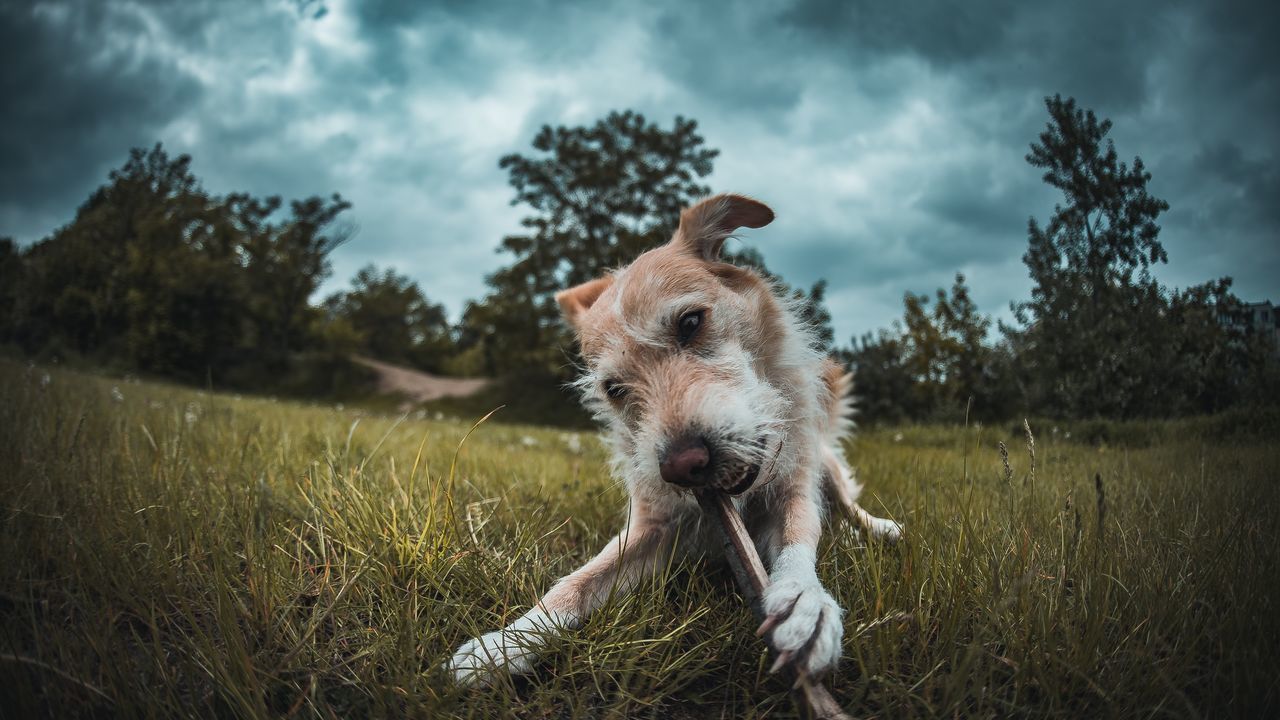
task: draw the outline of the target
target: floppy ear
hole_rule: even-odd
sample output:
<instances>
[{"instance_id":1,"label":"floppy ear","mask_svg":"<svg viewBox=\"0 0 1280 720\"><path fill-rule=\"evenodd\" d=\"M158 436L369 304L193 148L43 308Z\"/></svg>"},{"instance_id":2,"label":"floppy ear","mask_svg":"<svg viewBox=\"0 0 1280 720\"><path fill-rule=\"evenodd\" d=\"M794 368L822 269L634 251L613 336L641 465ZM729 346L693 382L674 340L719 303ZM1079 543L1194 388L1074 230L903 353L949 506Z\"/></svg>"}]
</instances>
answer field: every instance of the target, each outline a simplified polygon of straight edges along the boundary
<instances>
[{"instance_id":1,"label":"floppy ear","mask_svg":"<svg viewBox=\"0 0 1280 720\"><path fill-rule=\"evenodd\" d=\"M683 247L705 261L712 262L718 260L725 240L740 227L760 228L770 223L774 218L774 213L769 207L748 197L732 194L720 194L702 201L682 211L678 230L672 242Z\"/></svg>"},{"instance_id":2,"label":"floppy ear","mask_svg":"<svg viewBox=\"0 0 1280 720\"><path fill-rule=\"evenodd\" d=\"M554 297L565 319L571 326L576 328L581 315L592 306L604 291L613 284L613 275L607 275L602 277L556 293Z\"/></svg>"}]
</instances>

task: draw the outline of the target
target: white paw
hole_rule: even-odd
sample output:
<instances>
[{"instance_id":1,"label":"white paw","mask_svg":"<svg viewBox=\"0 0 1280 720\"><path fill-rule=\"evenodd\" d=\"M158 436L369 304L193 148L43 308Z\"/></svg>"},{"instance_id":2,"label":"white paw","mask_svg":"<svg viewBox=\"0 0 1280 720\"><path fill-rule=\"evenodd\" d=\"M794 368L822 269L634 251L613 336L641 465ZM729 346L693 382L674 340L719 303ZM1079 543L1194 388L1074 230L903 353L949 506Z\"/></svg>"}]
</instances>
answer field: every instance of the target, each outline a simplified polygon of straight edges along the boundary
<instances>
[{"instance_id":1,"label":"white paw","mask_svg":"<svg viewBox=\"0 0 1280 720\"><path fill-rule=\"evenodd\" d=\"M869 520L868 525L869 534L874 539L884 541L890 543L896 543L904 536L905 532L903 526L893 520L878 518L872 516L868 516Z\"/></svg>"},{"instance_id":2,"label":"white paw","mask_svg":"<svg viewBox=\"0 0 1280 720\"><path fill-rule=\"evenodd\" d=\"M574 617L568 613L545 612L535 608L519 618L503 629L486 634L463 643L444 667L457 683L464 685L488 685L501 675L521 675L531 671L542 650L561 628L574 625Z\"/></svg>"},{"instance_id":3,"label":"white paw","mask_svg":"<svg viewBox=\"0 0 1280 720\"><path fill-rule=\"evenodd\" d=\"M788 664L794 665L799 672L811 677L821 676L835 667L841 657L841 642L843 634L842 610L816 578L782 577L765 589L762 598L762 607L767 618L761 629L768 633L768 640L778 655L773 670Z\"/></svg>"},{"instance_id":4,"label":"white paw","mask_svg":"<svg viewBox=\"0 0 1280 720\"><path fill-rule=\"evenodd\" d=\"M865 532L870 539L893 543L897 542L906 534L903 526L892 520L875 517L855 503L852 508L856 518L856 525L860 532Z\"/></svg>"},{"instance_id":5,"label":"white paw","mask_svg":"<svg viewBox=\"0 0 1280 720\"><path fill-rule=\"evenodd\" d=\"M463 685L487 685L502 674L519 675L530 671L537 656L528 633L504 629L471 639L461 645L446 665L446 669L457 683Z\"/></svg>"}]
</instances>

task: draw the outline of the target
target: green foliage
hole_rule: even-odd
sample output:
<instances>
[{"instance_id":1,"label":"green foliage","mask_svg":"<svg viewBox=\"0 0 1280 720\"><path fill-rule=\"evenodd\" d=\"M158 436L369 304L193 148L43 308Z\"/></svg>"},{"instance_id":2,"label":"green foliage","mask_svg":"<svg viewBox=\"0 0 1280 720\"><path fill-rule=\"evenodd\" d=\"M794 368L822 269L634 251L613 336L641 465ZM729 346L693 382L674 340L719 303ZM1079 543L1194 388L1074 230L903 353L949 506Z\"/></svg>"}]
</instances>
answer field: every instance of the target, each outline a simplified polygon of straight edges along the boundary
<instances>
[{"instance_id":1,"label":"green foliage","mask_svg":"<svg viewBox=\"0 0 1280 720\"><path fill-rule=\"evenodd\" d=\"M24 251L0 238L0 344L39 358L54 358L197 383L292 394L310 391L348 396L368 383L367 371L351 366L355 353L447 374L503 378L474 399L449 402L454 409L479 410L479 403L508 404L513 418L577 425L580 414L556 409L578 365L572 335L560 321L554 292L599 276L670 238L682 209L702 195L718 151L706 147L694 121L678 117L666 128L628 110L581 127L543 127L533 139L531 152L503 157L517 204L528 208L523 231L500 242L512 262L488 277L488 295L468 304L457 327L407 276L370 266L358 272L350 288L313 307L309 300L330 272L329 255L351 235L341 218L350 205L338 195L290 202L236 193L220 197L204 192L185 155L171 158L161 146L136 150L79 209L73 221ZM836 349L823 279L804 291L770 272L754 247L726 253L726 260L760 271L813 329L820 349L833 351L855 370L863 421L998 419L1032 414L1064 418L1143 418L1215 413L1234 407L1265 408L1280 405L1280 359L1271 340L1251 333L1228 277L1178 291L1156 283L1150 268L1167 260L1157 222L1168 205L1147 191L1150 176L1139 157L1123 163L1108 136L1111 123L1059 96L1045 99L1050 120L1026 157L1064 197L1044 225L1031 218L1025 260L1034 284L1031 298L1013 306L1017 323L989 342L990 320L977 311L962 276L934 297L906 293L902 322Z\"/></svg>"},{"instance_id":2,"label":"green foliage","mask_svg":"<svg viewBox=\"0 0 1280 720\"><path fill-rule=\"evenodd\" d=\"M335 221L350 205L338 196L293 201L283 217L279 198L258 199L241 193L218 198L207 194L190 170L190 156L170 157L159 144L149 151L133 149L127 162L81 206L72 222L26 250L17 262L18 274L10 334L27 353L64 352L122 369L164 375L199 383L235 381L254 388L269 384L288 367L291 354L313 347L314 312L307 300L329 272L328 255L350 234ZM5 258L3 268L10 274L15 263Z\"/></svg>"},{"instance_id":3,"label":"green foliage","mask_svg":"<svg viewBox=\"0 0 1280 720\"><path fill-rule=\"evenodd\" d=\"M482 301L468 305L459 334L462 351L480 344L487 373L497 374L541 368L553 377L565 377L571 339L559 319L553 296L556 291L590 280L667 240L677 226L680 210L710 190L697 181L709 174L718 151L706 148L694 121L677 117L669 130L647 121L641 114L615 111L591 126L542 128L533 141L534 155L511 154L500 160L516 193L513 204L526 204L533 213L521 222L528 232L503 239L500 250L512 254L514 262L487 278L492 292Z\"/></svg>"},{"instance_id":4,"label":"green foliage","mask_svg":"<svg viewBox=\"0 0 1280 720\"><path fill-rule=\"evenodd\" d=\"M918 405L936 410L965 408L985 387L989 350L983 345L990 322L989 318L980 315L971 299L962 274L957 273L950 295L939 288L931 314L927 309L929 301L927 296L908 293L904 296L904 311L906 367L915 381L913 391L919 396Z\"/></svg>"},{"instance_id":5,"label":"green foliage","mask_svg":"<svg viewBox=\"0 0 1280 720\"><path fill-rule=\"evenodd\" d=\"M958 273L950 291L939 288L931 309L928 295L904 294L904 321L891 330L865 336L841 356L853 369L861 414L867 421L900 421L907 419L960 422L968 418L991 420L1008 416L1014 389L1009 385L1007 349L985 342L991 319L979 313L971 298L963 274Z\"/></svg>"},{"instance_id":6,"label":"green foliage","mask_svg":"<svg viewBox=\"0 0 1280 720\"><path fill-rule=\"evenodd\" d=\"M1155 220L1169 205L1146 191L1151 176L1136 156L1131 167L1120 161L1113 144L1106 136L1112 123L1077 107L1073 99L1046 98L1051 121L1026 158L1031 165L1045 169L1044 181L1063 192L1065 205L1060 205L1043 228L1033 218L1029 223L1029 248L1024 257L1034 283L1031 300L1013 306L1020 328L1005 328L1017 352L1029 405L1059 417L1151 417L1217 411L1240 400L1247 368L1246 338L1218 320L1239 303L1229 292L1229 279L1171 294L1150 276L1150 266L1168 261Z\"/></svg>"},{"instance_id":7,"label":"green foliage","mask_svg":"<svg viewBox=\"0 0 1280 720\"><path fill-rule=\"evenodd\" d=\"M523 612L558 577L590 558L621 525L626 495L608 475L599 443L537 428L482 425L463 442L470 423L407 420L91 377L0 362L0 425L9 431L0 453L0 714L17 717L773 717L796 717L787 684L766 673L770 661L727 571L713 562L675 561L628 598L614 597L584 627L559 640L531 678L476 691L450 686L440 666L461 640L496 628ZM1268 436L1241 437L1226 446L1194 425L1148 423L1153 442L1093 446L1037 426L1033 454L1024 435L998 426L887 428L862 434L847 450L868 488L862 499L870 511L904 521L908 534L899 546L868 545L839 523L825 532L817 571L846 612L843 662L830 683L836 697L854 717L1274 717L1280 704L1277 597L1280 486L1272 478L1280 452Z\"/></svg>"},{"instance_id":8,"label":"green foliage","mask_svg":"<svg viewBox=\"0 0 1280 720\"><path fill-rule=\"evenodd\" d=\"M356 352L389 362L399 362L437 372L443 368L452 350L451 329L442 306L428 301L415 282L389 268L382 272L370 265L361 269L353 279L351 291L332 294L324 303L330 321L335 327L329 331L331 342L338 342L348 352Z\"/></svg>"},{"instance_id":9,"label":"green foliage","mask_svg":"<svg viewBox=\"0 0 1280 720\"><path fill-rule=\"evenodd\" d=\"M924 416L924 411L914 406L914 380L907 367L904 341L899 326L894 329L865 334L860 338L853 337L850 348L839 353L844 364L853 372L855 387L855 405L860 423L895 423Z\"/></svg>"},{"instance_id":10,"label":"green foliage","mask_svg":"<svg viewBox=\"0 0 1280 720\"><path fill-rule=\"evenodd\" d=\"M1076 106L1074 99L1046 98L1050 121L1026 158L1031 165L1045 170L1044 181L1063 192L1064 200L1043 227L1034 219L1029 220L1029 246L1024 258L1034 284L1031 299L1013 305L1017 326L1001 326L1004 342L987 343L990 320L978 314L960 274L950 296L940 288L931 311L928 297L906 293L903 323L857 341L842 355L855 371L864 417L868 421L998 419L1035 414L1058 418L1117 418L1168 417L1217 413L1232 407L1266 408L1280 406L1280 362L1271 339L1255 336L1235 317L1242 311L1228 277L1176 292L1163 287L1149 274L1152 265L1168 261L1156 221L1169 205L1146 191L1150 176L1139 157L1130 166L1120 160L1112 142L1106 138L1112 123Z\"/></svg>"},{"instance_id":11,"label":"green foliage","mask_svg":"<svg viewBox=\"0 0 1280 720\"><path fill-rule=\"evenodd\" d=\"M249 298L257 327L255 350L265 358L269 370L284 364L290 351L306 348L310 342L307 333L314 311L308 300L331 271L328 255L351 237L351 229L334 224L339 215L351 206L336 193L329 201L316 197L290 202L291 218L280 225L269 221L280 200L272 197L264 204L242 195L232 196L230 203L240 211L233 216L241 233L241 245L236 249L244 256Z\"/></svg>"}]
</instances>

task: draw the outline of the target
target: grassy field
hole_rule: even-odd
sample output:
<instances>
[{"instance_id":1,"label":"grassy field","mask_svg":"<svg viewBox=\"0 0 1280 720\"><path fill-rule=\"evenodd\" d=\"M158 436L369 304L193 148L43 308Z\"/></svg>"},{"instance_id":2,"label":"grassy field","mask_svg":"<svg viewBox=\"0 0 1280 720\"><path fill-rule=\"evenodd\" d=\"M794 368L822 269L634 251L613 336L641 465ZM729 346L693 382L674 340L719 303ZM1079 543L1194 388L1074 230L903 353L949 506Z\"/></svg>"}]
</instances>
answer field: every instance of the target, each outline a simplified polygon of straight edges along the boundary
<instances>
[{"instance_id":1,"label":"grassy field","mask_svg":"<svg viewBox=\"0 0 1280 720\"><path fill-rule=\"evenodd\" d=\"M521 613L558 577L595 552L618 527L625 498L605 474L596 436L485 423L463 441L471 422L363 416L358 411L227 396L0 363L0 716L479 717L787 717L795 713L785 686L765 673L768 658L725 570L710 565L674 567L630 597L614 599L582 629L556 645L537 675L489 689L458 689L447 684L439 665L459 642ZM1274 715L1280 703L1280 609L1277 605L1280 448L1265 439L1207 437L1190 426L1160 429L1161 442L1141 447L1083 444L1063 427L1035 426L1034 448L1012 427L903 428L866 432L848 450L867 487L867 509L905 521L909 539L895 547L865 546L844 527L827 532L819 572L847 612L843 662L832 689L854 716L1202 717Z\"/></svg>"}]
</instances>

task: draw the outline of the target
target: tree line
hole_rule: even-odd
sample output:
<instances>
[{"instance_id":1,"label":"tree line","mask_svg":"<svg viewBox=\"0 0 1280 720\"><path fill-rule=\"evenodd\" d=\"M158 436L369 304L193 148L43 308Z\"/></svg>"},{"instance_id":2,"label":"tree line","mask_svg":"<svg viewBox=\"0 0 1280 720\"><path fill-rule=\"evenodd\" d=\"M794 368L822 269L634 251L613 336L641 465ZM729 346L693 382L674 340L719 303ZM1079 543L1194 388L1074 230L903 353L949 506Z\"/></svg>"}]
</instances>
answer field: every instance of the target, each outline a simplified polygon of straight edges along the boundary
<instances>
[{"instance_id":1,"label":"tree line","mask_svg":"<svg viewBox=\"0 0 1280 720\"><path fill-rule=\"evenodd\" d=\"M26 249L0 239L0 341L30 356L72 358L123 371L150 373L220 387L327 396L364 392L368 379L350 356L365 355L445 374L502 377L511 393L557 395L577 370L572 337L560 322L552 295L562 288L590 279L669 239L681 209L711 191L703 184L719 152L706 146L695 121L679 117L665 128L633 112L614 112L590 126L541 128L528 153L501 158L518 203L528 209L521 232L502 239L498 248L510 261L486 278L486 295L467 304L457 324L414 281L390 268L364 267L343 290L313 304L312 297L331 272L329 254L352 237L348 203L338 194L289 202L237 193L217 197L203 190L186 155L171 158L162 146L131 151L128 161L78 209L72 222ZM1045 99L1051 120L1026 158L1065 199L1043 225L1031 219L1025 261L1034 282L1032 298L1014 305L1015 324L997 326L977 309L963 275L933 296L905 293L903 318L889 328L836 345L822 280L807 289L789 287L750 247L731 255L731 261L755 267L796 300L818 343L854 369L863 419L872 421L994 419L1021 415L1126 418L1210 413L1246 403L1274 403L1280 383L1273 343L1228 320L1241 309L1226 278L1176 292L1159 285L1149 270L1167 259L1155 220L1169 206L1147 192L1148 175L1139 158L1122 163L1107 135L1111 124L1059 97Z\"/></svg>"},{"instance_id":2,"label":"tree line","mask_svg":"<svg viewBox=\"0 0 1280 720\"><path fill-rule=\"evenodd\" d=\"M1043 171L1043 181L1060 191L1063 199L1043 225L1032 217L1028 224L1028 246L1022 258L1033 282L1031 298L1012 304L1014 322L989 333L992 321L978 312L960 273L950 291L939 289L933 298L906 293L903 320L890 329L855 339L842 356L857 371L864 412L874 420L999 419L1020 416L1125 419L1213 414L1236 406L1275 407L1280 399L1280 367L1274 335L1256 332L1244 319L1244 303L1230 292L1231 278L1224 277L1181 290L1166 288L1153 277L1151 268L1168 260L1156 220L1170 206L1147 191L1151 176L1140 159L1122 162L1108 134L1112 125L1067 97L1045 98L1050 121L1030 148L1025 161Z\"/></svg>"}]
</instances>

